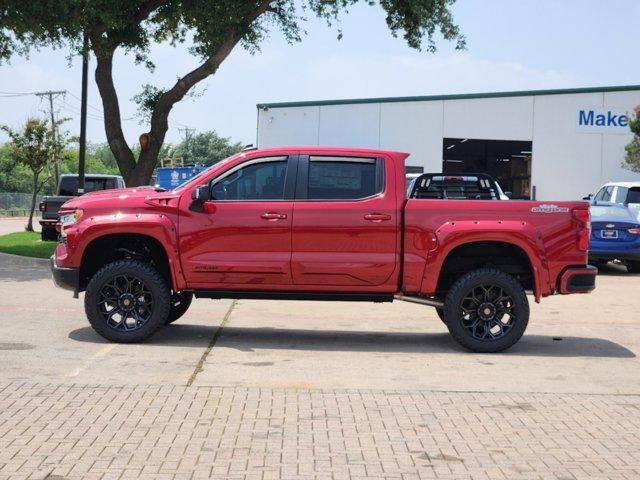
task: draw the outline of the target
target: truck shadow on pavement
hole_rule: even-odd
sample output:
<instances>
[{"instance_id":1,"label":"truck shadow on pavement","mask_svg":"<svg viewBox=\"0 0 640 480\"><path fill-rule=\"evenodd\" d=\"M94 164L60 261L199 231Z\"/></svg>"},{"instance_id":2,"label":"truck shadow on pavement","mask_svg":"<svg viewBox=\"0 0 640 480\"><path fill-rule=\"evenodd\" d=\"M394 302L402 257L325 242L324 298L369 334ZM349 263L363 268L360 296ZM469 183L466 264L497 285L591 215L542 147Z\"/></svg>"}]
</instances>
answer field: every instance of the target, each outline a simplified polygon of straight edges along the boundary
<instances>
[{"instance_id":1,"label":"truck shadow on pavement","mask_svg":"<svg viewBox=\"0 0 640 480\"><path fill-rule=\"evenodd\" d=\"M630 277L634 277L638 275L636 274L628 272L626 266L610 262L604 265L598 265L598 276L611 276Z\"/></svg>"},{"instance_id":2,"label":"truck shadow on pavement","mask_svg":"<svg viewBox=\"0 0 640 480\"><path fill-rule=\"evenodd\" d=\"M254 327L225 327L213 348L230 348L247 352L264 349L311 351L350 351L398 353L433 353L458 354L465 351L452 340L448 333L426 333L314 330ZM571 357L636 358L635 353L621 345L607 339L568 336L559 338L545 335L525 335L518 344L501 354L515 356ZM177 324L164 329L144 344L162 346L183 346L204 347L215 334L217 327ZM85 327L70 332L69 338L77 341L100 343L106 342L89 327Z\"/></svg>"}]
</instances>

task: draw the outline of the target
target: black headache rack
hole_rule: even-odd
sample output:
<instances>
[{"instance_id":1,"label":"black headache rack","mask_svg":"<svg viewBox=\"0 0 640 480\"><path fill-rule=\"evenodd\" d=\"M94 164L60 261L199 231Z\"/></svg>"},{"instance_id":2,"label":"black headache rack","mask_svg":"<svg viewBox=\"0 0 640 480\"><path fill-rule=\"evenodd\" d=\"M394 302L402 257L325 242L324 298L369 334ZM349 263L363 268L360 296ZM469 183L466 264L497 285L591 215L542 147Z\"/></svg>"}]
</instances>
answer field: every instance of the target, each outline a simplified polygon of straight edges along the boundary
<instances>
[{"instance_id":1,"label":"black headache rack","mask_svg":"<svg viewBox=\"0 0 640 480\"><path fill-rule=\"evenodd\" d=\"M462 173L458 174L454 173L450 174L438 173L425 173L418 177L414 180L413 188L408 198L423 199L444 199L473 200L501 200L500 196L500 192L495 179L489 175L481 173Z\"/></svg>"}]
</instances>

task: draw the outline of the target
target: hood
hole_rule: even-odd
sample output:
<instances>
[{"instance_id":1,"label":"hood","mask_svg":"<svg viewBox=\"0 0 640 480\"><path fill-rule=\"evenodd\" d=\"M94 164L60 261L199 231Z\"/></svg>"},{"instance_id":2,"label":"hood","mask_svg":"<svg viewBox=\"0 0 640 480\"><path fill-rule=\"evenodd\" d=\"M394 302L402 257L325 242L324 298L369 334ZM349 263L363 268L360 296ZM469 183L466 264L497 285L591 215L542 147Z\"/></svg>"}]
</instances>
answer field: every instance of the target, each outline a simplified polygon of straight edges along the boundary
<instances>
[{"instance_id":1,"label":"hood","mask_svg":"<svg viewBox=\"0 0 640 480\"><path fill-rule=\"evenodd\" d=\"M144 205L147 200L159 198L168 199L176 197L175 193L171 191L156 191L155 187L149 186L131 188L103 190L100 191L90 192L78 197L74 197L62 205L61 209L73 209L77 208L88 209L97 208L101 210L121 210L133 207L138 207Z\"/></svg>"}]
</instances>

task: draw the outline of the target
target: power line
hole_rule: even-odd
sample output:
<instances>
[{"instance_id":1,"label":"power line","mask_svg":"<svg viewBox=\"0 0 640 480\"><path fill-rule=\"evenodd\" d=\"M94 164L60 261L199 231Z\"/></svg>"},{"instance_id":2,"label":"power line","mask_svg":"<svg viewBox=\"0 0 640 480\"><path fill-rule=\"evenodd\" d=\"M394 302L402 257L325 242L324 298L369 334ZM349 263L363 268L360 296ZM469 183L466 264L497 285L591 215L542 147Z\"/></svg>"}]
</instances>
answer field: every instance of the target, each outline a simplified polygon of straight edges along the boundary
<instances>
[{"instance_id":1,"label":"power line","mask_svg":"<svg viewBox=\"0 0 640 480\"><path fill-rule=\"evenodd\" d=\"M57 127L55 119L55 114L53 106L53 99L61 95L63 96L66 94L66 90L53 91L49 90L50 91L38 92L34 92L33 94L41 98L48 97L49 103L49 110L51 122L51 132L54 143L56 141L57 131ZM60 169L59 160L57 154L57 148L54 148L53 152L54 170L56 184L58 183L60 175Z\"/></svg>"}]
</instances>

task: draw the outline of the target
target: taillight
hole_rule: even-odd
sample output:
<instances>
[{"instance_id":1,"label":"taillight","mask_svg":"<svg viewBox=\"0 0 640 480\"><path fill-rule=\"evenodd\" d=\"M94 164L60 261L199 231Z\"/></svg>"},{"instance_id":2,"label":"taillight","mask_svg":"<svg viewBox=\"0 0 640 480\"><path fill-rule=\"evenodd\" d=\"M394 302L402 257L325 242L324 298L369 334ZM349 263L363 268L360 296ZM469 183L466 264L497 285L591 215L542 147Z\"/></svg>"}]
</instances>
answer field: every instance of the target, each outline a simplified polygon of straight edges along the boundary
<instances>
[{"instance_id":1,"label":"taillight","mask_svg":"<svg viewBox=\"0 0 640 480\"><path fill-rule=\"evenodd\" d=\"M580 225L579 227L577 245L579 250L584 252L588 251L590 234L591 234L590 221L590 214L588 209L573 209L573 217Z\"/></svg>"},{"instance_id":2,"label":"taillight","mask_svg":"<svg viewBox=\"0 0 640 480\"><path fill-rule=\"evenodd\" d=\"M640 235L640 228L632 228L628 229L628 231L630 234Z\"/></svg>"},{"instance_id":3,"label":"taillight","mask_svg":"<svg viewBox=\"0 0 640 480\"><path fill-rule=\"evenodd\" d=\"M39 211L44 212L46 211L46 204L44 202L40 202L39 205Z\"/></svg>"}]
</instances>

